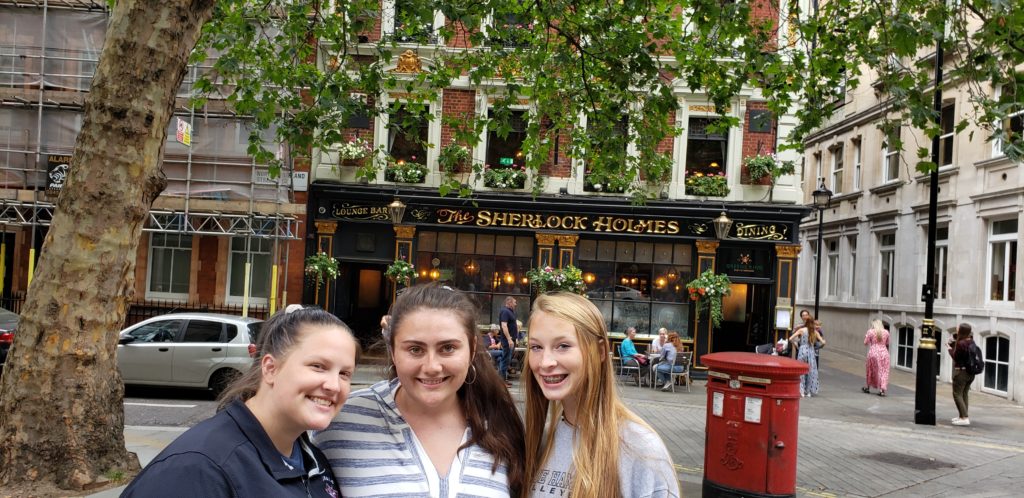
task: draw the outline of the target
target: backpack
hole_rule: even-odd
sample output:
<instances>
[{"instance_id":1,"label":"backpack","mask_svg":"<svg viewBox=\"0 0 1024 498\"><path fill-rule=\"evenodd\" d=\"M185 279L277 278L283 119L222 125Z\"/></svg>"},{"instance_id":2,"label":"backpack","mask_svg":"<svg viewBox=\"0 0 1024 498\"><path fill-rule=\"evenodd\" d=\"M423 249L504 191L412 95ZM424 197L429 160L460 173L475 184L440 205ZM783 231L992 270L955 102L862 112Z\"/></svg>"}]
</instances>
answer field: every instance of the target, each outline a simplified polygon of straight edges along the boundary
<instances>
[{"instance_id":1,"label":"backpack","mask_svg":"<svg viewBox=\"0 0 1024 498\"><path fill-rule=\"evenodd\" d=\"M985 361L981 350L975 342L971 341L967 349L967 359L965 367L967 372L973 375L979 375L984 371Z\"/></svg>"}]
</instances>

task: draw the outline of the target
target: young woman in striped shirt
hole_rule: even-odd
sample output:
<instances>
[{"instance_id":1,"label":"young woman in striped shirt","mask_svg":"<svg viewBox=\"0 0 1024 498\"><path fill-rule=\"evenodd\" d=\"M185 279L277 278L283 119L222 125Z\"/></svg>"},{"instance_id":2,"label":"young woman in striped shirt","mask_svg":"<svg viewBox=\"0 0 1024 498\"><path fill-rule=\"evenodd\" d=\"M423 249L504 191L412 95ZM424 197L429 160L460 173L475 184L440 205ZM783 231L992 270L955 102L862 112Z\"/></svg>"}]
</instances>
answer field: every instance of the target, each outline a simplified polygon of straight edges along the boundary
<instances>
[{"instance_id":1,"label":"young woman in striped shirt","mask_svg":"<svg viewBox=\"0 0 1024 498\"><path fill-rule=\"evenodd\" d=\"M504 384L493 367L489 356L480 348L476 330L477 306L463 293L434 283L407 288L392 306L385 337L389 353L388 379L354 393L327 430L317 434L314 440L328 457L344 497L403 496L455 497L459 496L518 497L524 482L523 450L524 433L521 419Z\"/></svg>"}]
</instances>

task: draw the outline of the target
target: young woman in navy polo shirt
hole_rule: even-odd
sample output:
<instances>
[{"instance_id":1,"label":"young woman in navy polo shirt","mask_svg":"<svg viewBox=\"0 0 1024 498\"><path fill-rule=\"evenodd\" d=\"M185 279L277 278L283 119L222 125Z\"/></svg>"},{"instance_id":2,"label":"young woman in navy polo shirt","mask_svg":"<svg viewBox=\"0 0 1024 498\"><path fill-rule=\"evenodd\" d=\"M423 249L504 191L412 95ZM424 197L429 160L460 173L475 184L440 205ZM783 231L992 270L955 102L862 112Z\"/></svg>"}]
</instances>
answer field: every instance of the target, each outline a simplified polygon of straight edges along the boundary
<instances>
[{"instance_id":1,"label":"young woman in navy polo shirt","mask_svg":"<svg viewBox=\"0 0 1024 498\"><path fill-rule=\"evenodd\" d=\"M185 432L158 455L126 489L122 497L165 497L192 496L215 497L281 497L338 498L339 492L326 458L309 440L306 431L324 429L338 412L349 394L351 377L355 369L357 345L349 328L332 314L316 308L290 307L274 316L264 324L257 345L260 356L250 370L223 392L218 414Z\"/></svg>"}]
</instances>

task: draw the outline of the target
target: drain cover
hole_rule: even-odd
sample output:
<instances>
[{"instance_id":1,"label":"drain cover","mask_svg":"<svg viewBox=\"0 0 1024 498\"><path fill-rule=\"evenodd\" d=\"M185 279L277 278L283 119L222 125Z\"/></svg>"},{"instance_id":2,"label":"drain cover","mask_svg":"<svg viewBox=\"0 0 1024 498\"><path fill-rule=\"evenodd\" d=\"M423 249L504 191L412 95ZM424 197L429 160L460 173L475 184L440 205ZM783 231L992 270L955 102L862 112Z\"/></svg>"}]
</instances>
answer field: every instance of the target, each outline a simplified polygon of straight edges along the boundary
<instances>
[{"instance_id":1,"label":"drain cover","mask_svg":"<svg viewBox=\"0 0 1024 498\"><path fill-rule=\"evenodd\" d=\"M893 452L884 452L862 456L864 458L884 463L910 468L916 470L932 470L946 468L958 468L958 465L932 458L925 458L917 456Z\"/></svg>"}]
</instances>

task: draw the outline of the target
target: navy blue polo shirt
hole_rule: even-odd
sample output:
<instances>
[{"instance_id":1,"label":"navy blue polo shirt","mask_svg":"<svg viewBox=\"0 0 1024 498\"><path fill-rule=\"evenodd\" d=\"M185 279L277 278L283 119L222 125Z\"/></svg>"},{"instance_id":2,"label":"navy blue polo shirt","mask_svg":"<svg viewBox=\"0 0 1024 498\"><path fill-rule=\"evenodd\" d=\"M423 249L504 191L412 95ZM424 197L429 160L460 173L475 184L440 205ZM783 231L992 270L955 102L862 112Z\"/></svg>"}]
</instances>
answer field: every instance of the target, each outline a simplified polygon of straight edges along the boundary
<instances>
[{"instance_id":1,"label":"navy blue polo shirt","mask_svg":"<svg viewBox=\"0 0 1024 498\"><path fill-rule=\"evenodd\" d=\"M509 335L513 341L518 341L518 325L516 319L515 311L506 306L501 309L499 316L499 321L507 324ZM507 341L503 332L499 336L499 340L502 342L503 346L507 346Z\"/></svg>"},{"instance_id":2,"label":"navy blue polo shirt","mask_svg":"<svg viewBox=\"0 0 1024 498\"><path fill-rule=\"evenodd\" d=\"M340 496L332 473L325 457L309 440L304 432L297 442L303 465L298 467L288 464L274 445L257 419L241 401L235 401L222 411L185 432L160 453L132 482L123 493L121 497L169 497L192 496L215 497L267 497L336 498Z\"/></svg>"}]
</instances>

